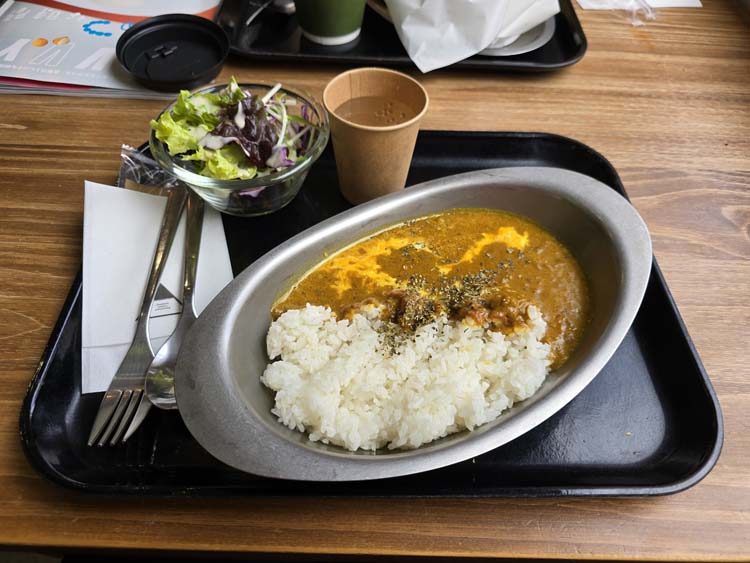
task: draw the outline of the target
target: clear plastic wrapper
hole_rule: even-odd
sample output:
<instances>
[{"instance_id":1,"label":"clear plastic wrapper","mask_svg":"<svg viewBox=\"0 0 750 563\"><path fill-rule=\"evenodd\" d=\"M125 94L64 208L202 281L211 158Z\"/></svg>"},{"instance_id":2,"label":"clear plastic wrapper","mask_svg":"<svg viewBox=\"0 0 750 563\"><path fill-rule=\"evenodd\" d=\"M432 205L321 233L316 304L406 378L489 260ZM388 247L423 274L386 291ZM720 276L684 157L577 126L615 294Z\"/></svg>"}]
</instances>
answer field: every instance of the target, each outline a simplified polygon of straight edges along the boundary
<instances>
[{"instance_id":1,"label":"clear plastic wrapper","mask_svg":"<svg viewBox=\"0 0 750 563\"><path fill-rule=\"evenodd\" d=\"M646 0L577 0L578 4L584 9L603 10L612 10L616 14L624 18L635 27L643 26L648 21L652 21L656 19L656 12Z\"/></svg>"},{"instance_id":2,"label":"clear plastic wrapper","mask_svg":"<svg viewBox=\"0 0 750 563\"><path fill-rule=\"evenodd\" d=\"M128 145L122 145L121 150L121 163L117 181L117 187L131 187L125 184L133 183L143 186L162 188L171 188L178 185L178 180L172 175L165 170L154 160L139 150Z\"/></svg>"}]
</instances>

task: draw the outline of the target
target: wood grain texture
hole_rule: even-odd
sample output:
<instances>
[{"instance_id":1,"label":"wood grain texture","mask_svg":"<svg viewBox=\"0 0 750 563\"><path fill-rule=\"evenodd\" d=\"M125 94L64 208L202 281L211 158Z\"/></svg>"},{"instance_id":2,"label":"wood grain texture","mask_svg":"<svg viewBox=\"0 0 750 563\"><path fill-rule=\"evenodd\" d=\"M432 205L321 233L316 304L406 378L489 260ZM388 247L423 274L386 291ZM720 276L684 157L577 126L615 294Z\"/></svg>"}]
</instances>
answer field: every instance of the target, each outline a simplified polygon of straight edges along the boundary
<instances>
[{"instance_id":1,"label":"wood grain texture","mask_svg":"<svg viewBox=\"0 0 750 563\"><path fill-rule=\"evenodd\" d=\"M750 34L734 3L724 0L707 0L701 10L660 10L656 21L637 29L611 13L578 12L589 40L589 52L579 64L562 72L536 76L506 76L440 71L421 77L432 99L424 128L447 129L546 131L573 137L597 149L612 161L653 235L655 252L720 399L725 416L726 440L718 465L701 484L676 496L642 499L425 500L222 499L216 500L110 498L85 496L52 486L37 476L24 459L18 439L18 414L24 393L80 262L83 180L111 181L117 168L120 143L138 144L146 138L149 120L160 108L161 102L6 96L0 108L0 454L0 544L8 546L155 549L239 552L444 555L597 559L750 560L750 372L747 353L750 322ZM224 71L246 79L283 80L318 94L340 67L274 66L233 61Z\"/></svg>"}]
</instances>

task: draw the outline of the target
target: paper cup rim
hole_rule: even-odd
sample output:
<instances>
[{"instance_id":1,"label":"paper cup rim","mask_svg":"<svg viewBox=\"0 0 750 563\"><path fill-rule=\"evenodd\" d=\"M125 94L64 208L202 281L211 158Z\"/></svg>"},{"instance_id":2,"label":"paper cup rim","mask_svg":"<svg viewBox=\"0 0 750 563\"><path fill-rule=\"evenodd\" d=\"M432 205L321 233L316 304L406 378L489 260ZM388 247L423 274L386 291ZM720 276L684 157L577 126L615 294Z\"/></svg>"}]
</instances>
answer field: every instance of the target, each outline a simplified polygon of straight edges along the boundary
<instances>
[{"instance_id":1,"label":"paper cup rim","mask_svg":"<svg viewBox=\"0 0 750 563\"><path fill-rule=\"evenodd\" d=\"M333 77L328 83L324 89L322 99L324 107L331 117L336 119L354 128L367 131L376 132L387 132L402 129L419 122L426 112L429 105L429 96L423 85L418 81L412 77L404 73L389 69L380 67L362 67L343 72ZM395 75L404 78L413 83L421 90L425 98L424 105L417 115L406 121L394 125L382 126L371 126L359 124L341 117L331 108L327 102L327 97L329 89L334 82L344 76L372 71L376 71L381 73Z\"/></svg>"}]
</instances>

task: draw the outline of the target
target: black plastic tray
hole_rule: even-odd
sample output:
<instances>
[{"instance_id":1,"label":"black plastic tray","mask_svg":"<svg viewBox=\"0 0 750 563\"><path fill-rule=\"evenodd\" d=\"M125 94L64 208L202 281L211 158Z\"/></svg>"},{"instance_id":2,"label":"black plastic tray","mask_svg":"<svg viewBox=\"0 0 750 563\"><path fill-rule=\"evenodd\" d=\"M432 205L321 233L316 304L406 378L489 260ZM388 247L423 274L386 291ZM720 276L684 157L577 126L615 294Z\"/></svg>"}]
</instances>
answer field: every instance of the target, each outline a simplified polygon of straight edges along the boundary
<instances>
[{"instance_id":1,"label":"black plastic tray","mask_svg":"<svg viewBox=\"0 0 750 563\"><path fill-rule=\"evenodd\" d=\"M716 397L656 263L642 306L624 342L597 378L571 403L542 425L507 445L469 461L420 475L367 482L310 484L257 477L236 471L215 460L196 443L176 412L153 411L128 444L114 448L92 448L84 444L103 394L80 394L81 296L80 277L75 281L32 382L21 413L21 437L29 458L38 471L58 484L93 492L145 494L202 495L481 496L624 495L651 495L673 493L695 484L709 472L718 458L723 438L722 421ZM419 136L409 176L409 184L476 169L515 166L555 166L591 175L624 195L618 175L606 159L586 146L566 138L546 134L441 132L423 131ZM247 219L223 217L233 268L236 274L265 252L300 231L349 207L339 194L333 157L329 147L312 169L300 194L287 208L266 217Z\"/></svg>"},{"instance_id":2,"label":"black plastic tray","mask_svg":"<svg viewBox=\"0 0 750 563\"><path fill-rule=\"evenodd\" d=\"M241 0L225 0L217 20L230 37L231 53L256 60L283 62L340 63L358 66L415 67L400 41L393 25L369 8L366 9L360 37L354 42L343 46L327 47L315 44L303 38L295 17L267 11L262 13L250 26L244 27L248 14L255 8ZM577 63L584 55L587 48L586 38L570 0L560 0L561 12L556 15L556 26L554 36L543 46L527 53L506 57L474 56L454 64L450 68L502 71L534 72L555 70Z\"/></svg>"}]
</instances>

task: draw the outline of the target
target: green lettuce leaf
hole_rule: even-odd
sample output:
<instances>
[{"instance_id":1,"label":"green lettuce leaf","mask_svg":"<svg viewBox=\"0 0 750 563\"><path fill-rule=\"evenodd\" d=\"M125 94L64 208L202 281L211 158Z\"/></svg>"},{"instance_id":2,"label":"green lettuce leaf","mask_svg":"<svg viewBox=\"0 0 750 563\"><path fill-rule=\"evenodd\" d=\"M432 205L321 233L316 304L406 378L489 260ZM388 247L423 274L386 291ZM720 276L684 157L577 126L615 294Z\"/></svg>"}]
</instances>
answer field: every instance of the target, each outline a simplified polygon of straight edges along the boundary
<instances>
[{"instance_id":1,"label":"green lettuce leaf","mask_svg":"<svg viewBox=\"0 0 750 563\"><path fill-rule=\"evenodd\" d=\"M245 98L245 95L239 86L234 76L232 76L227 86L223 91L220 97L221 103L224 105L231 105Z\"/></svg>"},{"instance_id":2,"label":"green lettuce leaf","mask_svg":"<svg viewBox=\"0 0 750 563\"><path fill-rule=\"evenodd\" d=\"M207 149L200 147L193 154L182 157L185 160L204 162L200 171L202 175L218 179L230 180L233 179L250 179L256 176L257 172L257 168L250 164L242 150L237 144L229 144L218 150Z\"/></svg>"},{"instance_id":3,"label":"green lettuce leaf","mask_svg":"<svg viewBox=\"0 0 750 563\"><path fill-rule=\"evenodd\" d=\"M214 94L197 94L193 95L187 90L181 90L174 107L171 112L175 121L185 121L193 126L204 125L210 130L217 126L220 121L218 114L221 109L221 96Z\"/></svg>"},{"instance_id":4,"label":"green lettuce leaf","mask_svg":"<svg viewBox=\"0 0 750 563\"><path fill-rule=\"evenodd\" d=\"M185 120L176 121L169 112L165 112L160 116L158 120L152 120L150 124L157 138L167 145L170 155L175 155L198 149L200 140L210 129L203 125L191 125Z\"/></svg>"},{"instance_id":5,"label":"green lettuce leaf","mask_svg":"<svg viewBox=\"0 0 750 563\"><path fill-rule=\"evenodd\" d=\"M206 150L203 146L199 146L195 152L185 155L181 155L181 159L185 161L196 161L203 162L207 159Z\"/></svg>"}]
</instances>

